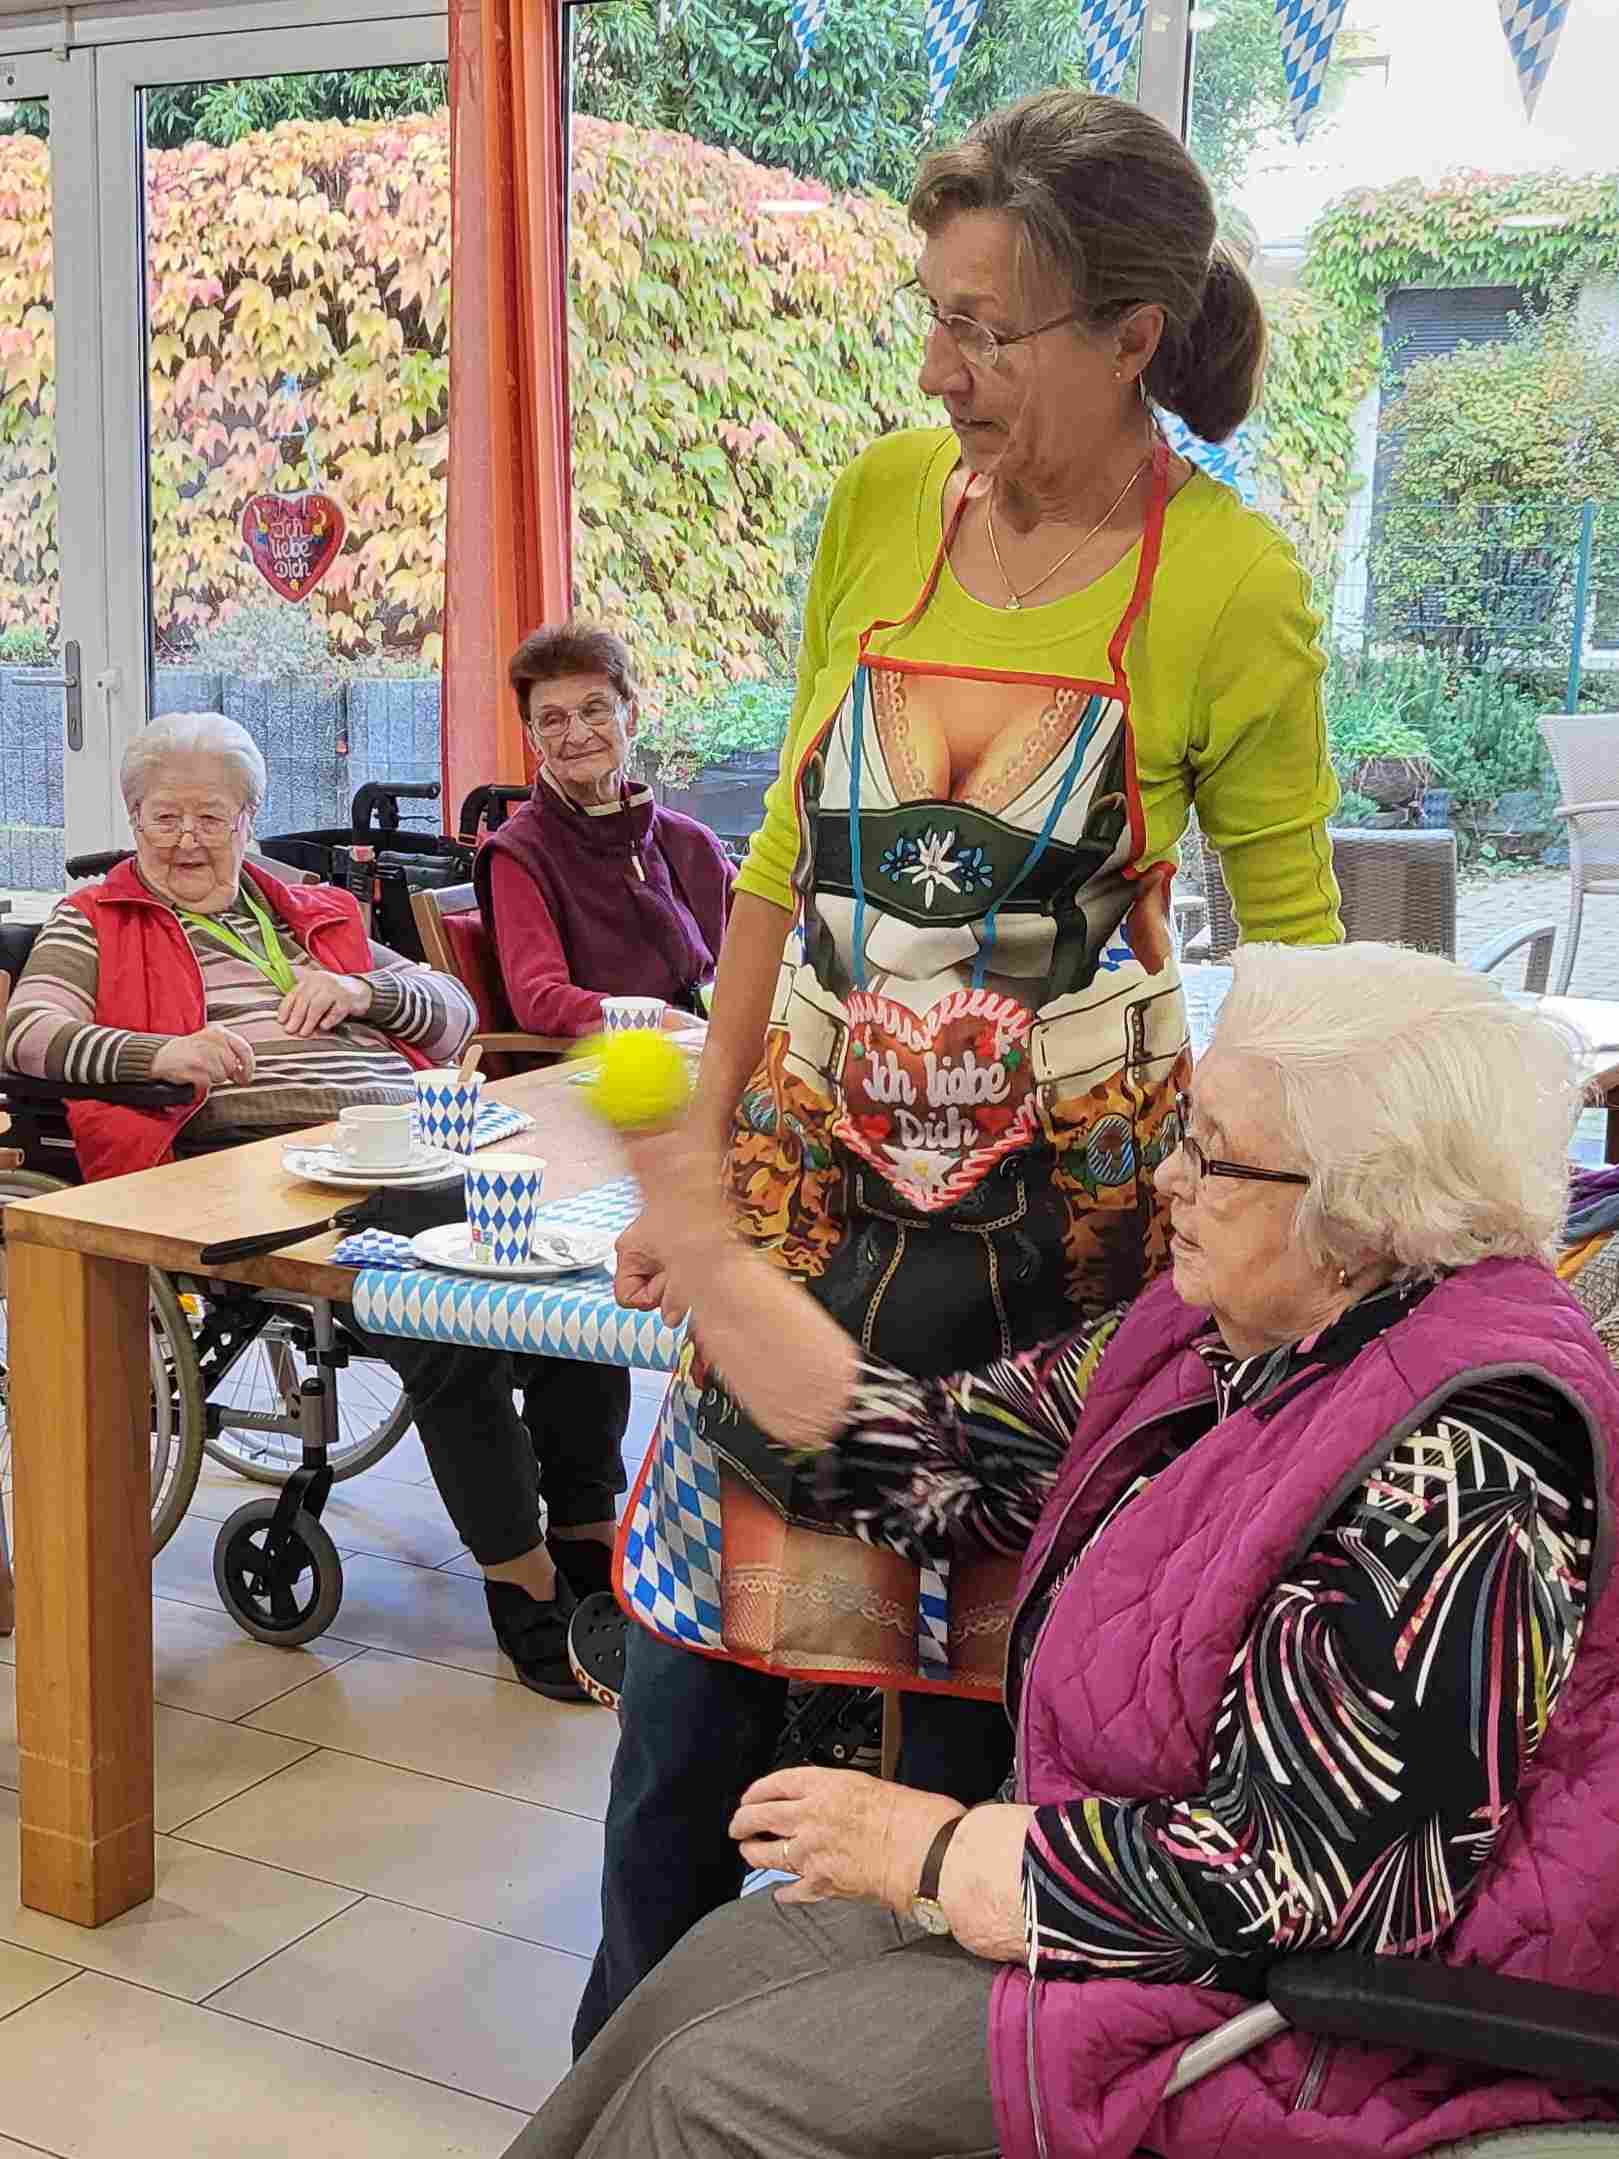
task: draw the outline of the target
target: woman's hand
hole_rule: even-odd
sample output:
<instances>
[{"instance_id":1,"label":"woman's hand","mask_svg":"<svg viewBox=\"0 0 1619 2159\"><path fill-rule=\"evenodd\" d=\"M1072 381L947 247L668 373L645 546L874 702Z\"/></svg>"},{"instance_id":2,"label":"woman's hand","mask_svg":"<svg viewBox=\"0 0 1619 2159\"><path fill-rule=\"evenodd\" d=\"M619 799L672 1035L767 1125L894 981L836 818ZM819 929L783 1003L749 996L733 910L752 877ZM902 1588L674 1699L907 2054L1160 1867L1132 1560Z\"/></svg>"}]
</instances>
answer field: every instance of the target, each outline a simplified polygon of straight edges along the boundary
<instances>
[{"instance_id":1,"label":"woman's hand","mask_svg":"<svg viewBox=\"0 0 1619 2159\"><path fill-rule=\"evenodd\" d=\"M719 1165L712 1150L697 1143L684 1126L645 1136L622 1135L626 1159L641 1188L644 1209L619 1240L615 1292L620 1302L638 1309L660 1307L665 1321L674 1326L691 1307L693 1272L712 1265L731 1249L733 1237L720 1189Z\"/></svg>"},{"instance_id":2,"label":"woman's hand","mask_svg":"<svg viewBox=\"0 0 1619 2159\"><path fill-rule=\"evenodd\" d=\"M632 1309L654 1310L663 1304L667 1282L667 1269L654 1239L648 1209L644 1209L617 1238L614 1295L620 1304ZM669 1323L674 1324L680 1315L676 1313Z\"/></svg>"},{"instance_id":3,"label":"woman's hand","mask_svg":"<svg viewBox=\"0 0 1619 2159\"><path fill-rule=\"evenodd\" d=\"M729 1829L749 1866L787 1870L799 1878L776 1892L782 1903L805 1903L836 1897L877 1901L902 1914L916 1896L926 1854L941 1825L968 1810L942 1794L921 1792L857 1772L806 1767L773 1772L745 1790Z\"/></svg>"},{"instance_id":4,"label":"woman's hand","mask_svg":"<svg viewBox=\"0 0 1619 2159\"><path fill-rule=\"evenodd\" d=\"M333 1029L350 1019L363 1018L372 1006L372 985L358 977L333 973L317 968L302 968L294 988L283 998L276 1017L284 1033L305 1039Z\"/></svg>"},{"instance_id":5,"label":"woman's hand","mask_svg":"<svg viewBox=\"0 0 1619 2159\"><path fill-rule=\"evenodd\" d=\"M223 1025L212 1024L190 1035L176 1037L164 1043L154 1057L151 1071L154 1079L191 1085L205 1093L220 1085L245 1084L253 1078L255 1067L254 1051L243 1037Z\"/></svg>"}]
</instances>

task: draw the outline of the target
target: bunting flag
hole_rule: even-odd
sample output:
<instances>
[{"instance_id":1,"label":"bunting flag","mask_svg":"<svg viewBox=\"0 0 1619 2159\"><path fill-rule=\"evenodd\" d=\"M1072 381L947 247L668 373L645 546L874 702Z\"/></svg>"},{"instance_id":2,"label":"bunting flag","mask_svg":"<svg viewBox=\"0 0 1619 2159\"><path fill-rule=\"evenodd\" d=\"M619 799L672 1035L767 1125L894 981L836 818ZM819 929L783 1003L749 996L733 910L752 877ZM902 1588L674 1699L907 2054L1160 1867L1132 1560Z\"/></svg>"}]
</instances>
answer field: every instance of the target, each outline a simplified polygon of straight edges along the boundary
<instances>
[{"instance_id":1,"label":"bunting flag","mask_svg":"<svg viewBox=\"0 0 1619 2159\"><path fill-rule=\"evenodd\" d=\"M1225 444L1212 444L1193 434L1179 416L1155 406L1153 410L1170 449L1233 490L1248 507L1255 507L1257 500L1254 472L1254 445L1249 423L1245 422Z\"/></svg>"},{"instance_id":2,"label":"bunting flag","mask_svg":"<svg viewBox=\"0 0 1619 2159\"><path fill-rule=\"evenodd\" d=\"M1335 40L1345 12L1346 0L1276 0L1276 12L1281 35L1283 65L1289 100L1289 114L1297 140L1303 143L1316 109Z\"/></svg>"},{"instance_id":3,"label":"bunting flag","mask_svg":"<svg viewBox=\"0 0 1619 2159\"><path fill-rule=\"evenodd\" d=\"M1499 0L1502 26L1516 67L1527 115L1532 119L1537 101L1551 67L1569 8L1569 0Z\"/></svg>"},{"instance_id":4,"label":"bunting flag","mask_svg":"<svg viewBox=\"0 0 1619 2159\"><path fill-rule=\"evenodd\" d=\"M930 87L928 114L930 120L936 120L943 106L978 17L983 0L926 0L924 19L924 40Z\"/></svg>"},{"instance_id":5,"label":"bunting flag","mask_svg":"<svg viewBox=\"0 0 1619 2159\"><path fill-rule=\"evenodd\" d=\"M1087 49L1087 72L1092 89L1100 95L1118 95L1138 40L1147 0L1081 0L1079 18Z\"/></svg>"},{"instance_id":6,"label":"bunting flag","mask_svg":"<svg viewBox=\"0 0 1619 2159\"><path fill-rule=\"evenodd\" d=\"M801 78L807 69L812 49L828 14L831 0L790 0L788 13L791 30L800 55L800 61L797 73Z\"/></svg>"}]
</instances>

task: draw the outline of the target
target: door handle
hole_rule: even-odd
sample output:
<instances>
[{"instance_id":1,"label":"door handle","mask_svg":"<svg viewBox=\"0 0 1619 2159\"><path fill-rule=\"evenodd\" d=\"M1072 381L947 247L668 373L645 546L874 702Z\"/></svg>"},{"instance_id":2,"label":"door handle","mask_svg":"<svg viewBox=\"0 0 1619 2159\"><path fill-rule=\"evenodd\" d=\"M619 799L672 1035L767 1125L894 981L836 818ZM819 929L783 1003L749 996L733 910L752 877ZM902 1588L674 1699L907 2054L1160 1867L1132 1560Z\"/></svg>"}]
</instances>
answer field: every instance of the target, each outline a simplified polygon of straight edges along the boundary
<instances>
[{"instance_id":1,"label":"door handle","mask_svg":"<svg viewBox=\"0 0 1619 2159\"><path fill-rule=\"evenodd\" d=\"M64 692L67 749L79 752L83 747L83 715L80 647L78 641L66 640L62 648L63 673L58 676L31 676L32 682L40 687L57 687Z\"/></svg>"}]
</instances>

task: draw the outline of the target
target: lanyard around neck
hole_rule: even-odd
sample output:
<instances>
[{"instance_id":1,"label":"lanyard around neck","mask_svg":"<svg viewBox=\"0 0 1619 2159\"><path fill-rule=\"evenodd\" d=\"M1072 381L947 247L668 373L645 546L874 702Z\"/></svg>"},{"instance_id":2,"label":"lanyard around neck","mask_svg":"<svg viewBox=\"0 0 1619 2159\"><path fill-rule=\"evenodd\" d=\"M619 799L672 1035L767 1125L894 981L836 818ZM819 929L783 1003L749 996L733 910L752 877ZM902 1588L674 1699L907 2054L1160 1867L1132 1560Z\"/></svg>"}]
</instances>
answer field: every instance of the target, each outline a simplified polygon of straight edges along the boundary
<instances>
[{"instance_id":1,"label":"lanyard around neck","mask_svg":"<svg viewBox=\"0 0 1619 2159\"><path fill-rule=\"evenodd\" d=\"M257 949L233 929L215 917L184 909L178 910L182 922L206 935L251 965L285 995L296 986L296 973L280 942L272 917L244 880L240 889L240 899L257 924L262 949Z\"/></svg>"}]
</instances>

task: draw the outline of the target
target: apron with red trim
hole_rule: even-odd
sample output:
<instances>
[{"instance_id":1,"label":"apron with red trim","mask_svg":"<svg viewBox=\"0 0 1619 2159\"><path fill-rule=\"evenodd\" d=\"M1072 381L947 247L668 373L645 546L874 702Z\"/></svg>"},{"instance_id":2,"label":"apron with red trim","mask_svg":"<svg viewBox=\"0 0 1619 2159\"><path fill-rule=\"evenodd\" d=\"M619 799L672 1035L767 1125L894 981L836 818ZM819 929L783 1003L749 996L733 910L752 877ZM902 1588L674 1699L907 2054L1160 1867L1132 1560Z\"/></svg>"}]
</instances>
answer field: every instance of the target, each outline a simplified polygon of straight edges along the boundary
<instances>
[{"instance_id":1,"label":"apron with red trim","mask_svg":"<svg viewBox=\"0 0 1619 2159\"><path fill-rule=\"evenodd\" d=\"M1125 648L1154 585L1168 491L1168 455L1158 443L1135 590L1109 644L1110 681L999 672L907 658L906 639L933 601L965 495L910 615L866 630L849 692L801 760L796 780L802 849L794 877L802 936L788 941L761 1063L740 1099L729 1155L730 1194L742 1233L793 1274L871 1355L920 1378L971 1369L1060 1333L1133 1294L1166 1256L1151 1174L1175 1141L1174 1100L1189 1071L1183 998L1167 931L1166 879L1131 874L1146 841L1134 770ZM672 1385L620 1536L619 1593L631 1614L666 1638L788 1676L998 1696L1017 1561L958 1549L924 1565L860 1541L816 1506L813 1470L776 1450L693 1350ZM947 740L986 745L958 794L929 789Z\"/></svg>"}]
</instances>

